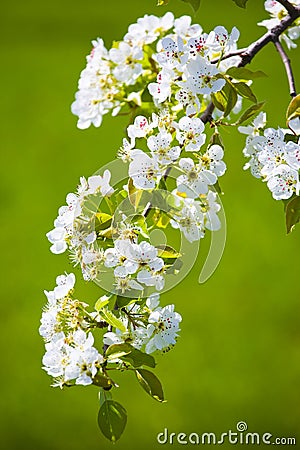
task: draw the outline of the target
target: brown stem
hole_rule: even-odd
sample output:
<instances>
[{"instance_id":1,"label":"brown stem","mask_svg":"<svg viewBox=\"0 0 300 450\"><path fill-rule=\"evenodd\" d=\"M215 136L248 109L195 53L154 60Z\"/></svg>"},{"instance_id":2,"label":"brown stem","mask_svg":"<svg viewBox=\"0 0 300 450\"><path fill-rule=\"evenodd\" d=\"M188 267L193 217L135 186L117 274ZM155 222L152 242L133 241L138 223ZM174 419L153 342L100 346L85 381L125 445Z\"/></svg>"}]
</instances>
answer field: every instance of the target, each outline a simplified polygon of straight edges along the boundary
<instances>
[{"instance_id":1,"label":"brown stem","mask_svg":"<svg viewBox=\"0 0 300 450\"><path fill-rule=\"evenodd\" d=\"M296 91L295 82L291 65L291 62L288 56L283 47L279 41L280 40L276 40L275 39L274 44L282 60L285 67L286 72L288 80L291 98L296 96Z\"/></svg>"},{"instance_id":2,"label":"brown stem","mask_svg":"<svg viewBox=\"0 0 300 450\"><path fill-rule=\"evenodd\" d=\"M200 119L201 119L203 123L211 122L212 120L212 114L215 108L214 104L211 101L202 115L201 115Z\"/></svg>"},{"instance_id":3,"label":"brown stem","mask_svg":"<svg viewBox=\"0 0 300 450\"><path fill-rule=\"evenodd\" d=\"M257 53L265 47L270 42L274 42L276 44L280 35L300 16L300 6L295 7L288 2L289 1L281 0L281 4L285 3L284 7L288 10L289 14L277 25L267 32L257 40L255 41L246 48L233 52L223 56L222 60L230 58L232 56L240 55L241 60L237 67L243 67L250 63ZM290 84L290 92L292 96L296 96L294 81L289 60L282 47L283 52L286 56L284 62L286 69L290 71L288 77ZM213 112L215 107L211 101L200 118L204 123L211 122ZM216 63L219 61L217 60L211 62Z\"/></svg>"},{"instance_id":4,"label":"brown stem","mask_svg":"<svg viewBox=\"0 0 300 450\"><path fill-rule=\"evenodd\" d=\"M270 42L275 42L279 37L300 15L300 6L294 7L292 11L277 25L267 32L261 37L257 40L248 46L248 47L244 52L240 54L241 58L241 61L238 66L242 67L250 63L256 54Z\"/></svg>"}]
</instances>

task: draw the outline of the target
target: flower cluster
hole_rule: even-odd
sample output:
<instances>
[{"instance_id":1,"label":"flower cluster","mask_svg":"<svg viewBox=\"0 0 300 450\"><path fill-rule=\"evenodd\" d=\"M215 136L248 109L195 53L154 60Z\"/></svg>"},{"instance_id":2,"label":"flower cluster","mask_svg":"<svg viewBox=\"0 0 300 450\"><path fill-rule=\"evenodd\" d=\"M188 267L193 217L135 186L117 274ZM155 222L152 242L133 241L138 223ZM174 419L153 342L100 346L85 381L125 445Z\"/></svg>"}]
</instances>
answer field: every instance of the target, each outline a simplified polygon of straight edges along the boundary
<instances>
[{"instance_id":1,"label":"flower cluster","mask_svg":"<svg viewBox=\"0 0 300 450\"><path fill-rule=\"evenodd\" d=\"M182 319L180 315L174 311L174 305L168 305L162 308L159 303L159 294L153 293L146 301L145 305L131 305L126 308L127 318L123 321L126 325L126 331L106 332L104 335L104 343L107 345L129 343L137 349L145 349L146 353L150 354L158 350L165 352L169 350L176 344L176 339L180 330L179 325Z\"/></svg>"},{"instance_id":2,"label":"flower cluster","mask_svg":"<svg viewBox=\"0 0 300 450\"><path fill-rule=\"evenodd\" d=\"M300 150L299 141L295 142L287 139L292 138L294 140L295 136L288 133L288 130L281 129L265 128L266 122L266 114L261 112L253 122L253 126L239 127L240 132L248 135L246 141L246 145L243 152L246 157L250 158L249 162L245 165L245 169L250 168L252 175L257 178L261 178L266 182L268 187L272 193L273 198L277 200L284 200L289 198L295 194L299 196L299 188Z\"/></svg>"},{"instance_id":3,"label":"flower cluster","mask_svg":"<svg viewBox=\"0 0 300 450\"><path fill-rule=\"evenodd\" d=\"M179 228L190 242L198 240L204 236L206 228L210 230L219 230L220 224L217 213L220 209L213 186L217 183L219 177L225 173L226 166L223 160L224 151L221 145L211 143L203 150L206 139L206 135L204 131L205 126L200 118L184 116L177 120L168 110L163 110L159 115L153 114L151 120L143 116L137 116L133 124L127 128L128 139L118 155L125 161L130 161L129 168L129 175L132 179L135 187L142 190L150 190L160 186L161 182L169 177L171 170L178 173L175 177L177 187L172 191L174 207L171 225L175 228ZM141 142L139 146L146 145L148 153L136 147L137 139Z\"/></svg>"},{"instance_id":4,"label":"flower cluster","mask_svg":"<svg viewBox=\"0 0 300 450\"><path fill-rule=\"evenodd\" d=\"M148 16L138 19L137 23L130 26L123 40L115 44L110 50L106 49L102 39L92 41L93 49L87 57L87 64L80 77L76 99L72 106L72 112L79 117L78 127L82 129L88 128L92 124L97 127L101 125L103 116L111 111L113 115L117 115L121 108L126 105L140 105L144 82L151 74L151 65L153 61L151 57L151 44L172 27L174 22L174 17L172 13L166 13L164 17Z\"/></svg>"},{"instance_id":5,"label":"flower cluster","mask_svg":"<svg viewBox=\"0 0 300 450\"><path fill-rule=\"evenodd\" d=\"M53 291L45 292L48 302L44 309L41 320L41 324L39 329L40 335L44 338L46 350L43 360L44 368L48 374L55 378L55 386L61 386L72 383L84 385L92 384L94 378L100 368L103 358L93 346L94 339L91 333L87 334L86 331L87 325L85 308L87 305L72 298L73 289L75 284L75 278L74 274L58 276L56 282L57 284Z\"/></svg>"},{"instance_id":6,"label":"flower cluster","mask_svg":"<svg viewBox=\"0 0 300 450\"><path fill-rule=\"evenodd\" d=\"M272 19L267 19L260 22L257 24L265 27L269 30L281 23L281 21L288 13L282 4L275 0L266 0L264 5L266 10L270 15ZM300 20L296 19L293 24L293 25L288 28L286 32L282 33L280 36L280 40L284 41L289 49L295 48L298 46L294 41L300 37ZM300 6L300 0L291 0L290 4L294 6Z\"/></svg>"},{"instance_id":7,"label":"flower cluster","mask_svg":"<svg viewBox=\"0 0 300 450\"><path fill-rule=\"evenodd\" d=\"M198 25L191 25L191 20L186 15L174 21L174 31L162 39L158 44L158 52L153 56L160 69L156 82L149 83L149 91L158 106L166 101L170 101L189 115L197 113L200 109L208 103L210 95L222 90L226 82L222 75L231 67L237 65L240 60L239 56L233 56L222 61L223 55L237 50L237 42L240 33L235 26L230 33L222 26L218 26L208 34L203 32L202 28Z\"/></svg>"},{"instance_id":8,"label":"flower cluster","mask_svg":"<svg viewBox=\"0 0 300 450\"><path fill-rule=\"evenodd\" d=\"M45 291L48 301L43 312L39 331L45 342L45 353L43 357L43 369L54 378L54 386L87 385L94 384L98 385L101 381L110 386L111 382L105 371L108 363L115 363L117 359L122 366L119 353L111 356L109 360L100 354L94 346L94 337L92 333L93 329L103 328L108 325L103 319L109 320L109 313L104 309L109 297L102 298L100 304L96 302L96 310L90 314L86 309L88 305L73 298L75 279L74 273L57 277L56 286L52 292ZM181 316L174 311L174 305L169 305L163 308L159 306L159 294L154 293L144 302L124 307L122 312L112 328L102 335L102 344L106 348L115 344L130 344L133 349L144 350L148 355L158 350L166 352L176 343Z\"/></svg>"},{"instance_id":9,"label":"flower cluster","mask_svg":"<svg viewBox=\"0 0 300 450\"><path fill-rule=\"evenodd\" d=\"M263 108L252 90L252 80L265 74L261 71L254 72L244 67L269 40L269 33L247 49L238 50L239 30L234 26L230 32L221 25L207 33L187 15L176 19L169 11L162 18L147 14L130 26L123 39L107 50L102 39L95 40L85 68L81 74L72 112L78 116L78 127L84 129L92 125L99 127L105 114L129 114L131 119L117 157L124 162L125 176L117 182L113 165L103 173L81 178L76 192L67 194L66 204L60 208L52 230L47 233L52 253L61 254L68 250L72 264L80 266L84 281L95 281L105 292L96 302L92 313L87 304L74 298L75 275L60 275L52 292L45 291L48 302L43 311L39 331L45 342L44 370L55 379L54 386L88 385L93 384L101 388L99 425L105 436L114 441L119 438L126 424L126 412L122 406L108 397L107 391L117 386L111 376L112 370L133 371L142 388L156 400L164 401L162 386L157 377L145 367L155 368L154 352L168 352L176 343L182 318L174 309L174 305L160 306L160 294L170 286L186 263L184 243L200 241L208 231L220 230L219 178L225 174L224 150L220 130L224 126L239 126L239 132L247 135L244 155L249 159L246 165L254 176L265 181L275 200L285 200L299 195L300 145L295 129L299 130L299 109L300 95L293 99L288 108L288 124L294 135L283 129L266 128L266 113L260 112L251 125L243 126ZM300 33L300 18L289 27L282 20L288 13L279 1L267 0L264 5L272 18L258 23L270 29L276 26L287 46L293 48ZM154 236L170 227L176 230L170 235L183 238L181 249L175 249L167 242L154 243ZM243 99L253 103L232 123L231 114L239 114ZM293 205L290 229L300 218ZM300 0L291 0L290 6L300 6ZM289 61L284 59L285 66L290 72ZM109 416L112 410L114 415L113 426ZM295 83L289 74L290 86ZM205 129L208 121L210 130Z\"/></svg>"},{"instance_id":10,"label":"flower cluster","mask_svg":"<svg viewBox=\"0 0 300 450\"><path fill-rule=\"evenodd\" d=\"M120 42L116 42L110 50L106 49L102 39L92 40L93 48L91 53L87 58L87 67L82 71L79 81L79 89L72 107L72 112L79 117L78 127L82 129L87 128L92 124L97 127L101 125L103 116L110 111L116 116L126 105L130 110L139 107L144 108L148 89L154 102L158 108L162 103L171 102L178 109L184 109L188 115L198 112L208 104L211 95L223 89L226 82L222 74L226 73L227 69L238 64L240 60L239 56L233 56L222 61L223 55L236 50L239 31L234 27L230 34L222 25L217 27L209 33L204 33L200 24L192 24L189 15L175 19L172 13L168 12L161 18L152 15L139 18L135 24L130 25L128 31Z\"/></svg>"}]
</instances>

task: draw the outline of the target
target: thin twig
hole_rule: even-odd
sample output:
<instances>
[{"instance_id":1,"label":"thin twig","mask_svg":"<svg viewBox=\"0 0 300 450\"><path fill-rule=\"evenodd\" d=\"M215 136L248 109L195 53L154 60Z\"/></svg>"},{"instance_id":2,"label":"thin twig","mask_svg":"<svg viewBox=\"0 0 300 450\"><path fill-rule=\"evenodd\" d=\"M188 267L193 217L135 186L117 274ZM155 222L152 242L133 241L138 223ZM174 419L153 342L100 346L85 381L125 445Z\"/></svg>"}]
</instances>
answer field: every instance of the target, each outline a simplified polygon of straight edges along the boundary
<instances>
[{"instance_id":1,"label":"thin twig","mask_svg":"<svg viewBox=\"0 0 300 450\"><path fill-rule=\"evenodd\" d=\"M300 15L300 6L294 7L292 11L277 25L270 30L266 32L263 36L254 42L249 46L245 52L240 55L242 59L238 66L242 67L250 63L256 54L271 41L275 42L279 37Z\"/></svg>"},{"instance_id":2,"label":"thin twig","mask_svg":"<svg viewBox=\"0 0 300 450\"><path fill-rule=\"evenodd\" d=\"M300 6L294 7L290 4L291 8L289 8L289 14L277 25L267 32L257 40L255 41L246 48L233 52L223 56L222 60L230 58L232 56L240 56L241 60L237 67L243 67L250 63L257 53L261 50L270 42L277 43L279 37L300 15ZM212 118L212 114L215 107L211 101L200 118L204 123L211 122ZM295 87L293 83L293 91L291 88L291 95L295 96ZM282 0L280 4L286 3L285 8L289 2ZM212 61L213 64L218 61ZM294 78L292 76L289 80Z\"/></svg>"},{"instance_id":3,"label":"thin twig","mask_svg":"<svg viewBox=\"0 0 300 450\"><path fill-rule=\"evenodd\" d=\"M291 98L296 96L296 91L295 82L291 65L291 62L288 56L283 47L279 41L280 40L276 40L275 39L274 44L282 60L285 67L286 72L288 80Z\"/></svg>"}]
</instances>

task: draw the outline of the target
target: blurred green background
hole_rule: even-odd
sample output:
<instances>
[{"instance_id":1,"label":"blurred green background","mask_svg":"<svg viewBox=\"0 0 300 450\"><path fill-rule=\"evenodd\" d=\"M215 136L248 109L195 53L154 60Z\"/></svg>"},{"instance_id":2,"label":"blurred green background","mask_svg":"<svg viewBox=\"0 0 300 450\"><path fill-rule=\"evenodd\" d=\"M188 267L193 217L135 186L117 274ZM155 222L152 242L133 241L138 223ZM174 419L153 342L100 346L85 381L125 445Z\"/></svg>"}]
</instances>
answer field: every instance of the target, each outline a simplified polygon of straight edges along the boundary
<instances>
[{"instance_id":1,"label":"blurred green background","mask_svg":"<svg viewBox=\"0 0 300 450\"><path fill-rule=\"evenodd\" d=\"M85 55L89 53L91 39L101 36L109 47L113 39L121 39L130 23L146 13L163 14L166 9L155 7L156 0L117 0L113 2L68 0L17 2L2 4L1 47L2 60L1 81L2 158L0 184L1 206L1 345L1 388L0 447L6 450L58 450L107 449L112 447L98 431L96 420L98 406L97 389L83 387L62 391L50 387L50 379L40 368L44 345L37 332L42 307L45 301L43 289L53 289L56 275L72 270L65 255L53 256L44 234L51 228L59 206L63 204L67 192L74 190L81 175L88 176L113 158L120 145L126 121L125 117L113 119L106 115L102 128L81 131L76 128L76 118L69 112L79 74L85 63ZM156 435L166 427L175 432L226 432L242 420L248 423L249 431L269 432L276 436L295 436L300 441L300 309L298 264L300 229L286 237L281 203L273 201L266 187L242 170L244 159L241 151L245 138L233 130L225 134L227 171L222 180L223 198L228 224L228 236L224 256L218 269L207 283L199 285L197 281L204 255L200 258L188 278L161 299L164 304L174 302L183 319L181 336L175 349L160 360L157 371L164 384L167 404L158 404L144 393L129 373L119 377L121 386L114 396L127 407L129 417L126 432L115 448L135 450L157 448ZM230 28L235 25L242 31L240 46L246 45L265 31L255 24L266 16L261 0L249 0L247 11L237 8L231 0L203 0L196 19L207 31L220 24ZM256 58L250 68L264 70L270 77L254 82L260 100L266 100L270 126L284 125L284 116L289 97L284 70L274 48L269 45ZM84 284L78 272L78 297L93 302L98 296L97 286ZM189 6L177 0L170 0L170 8L177 16L191 13ZM291 52L296 79L300 87L299 49ZM202 248L205 255L208 241Z\"/></svg>"}]
</instances>

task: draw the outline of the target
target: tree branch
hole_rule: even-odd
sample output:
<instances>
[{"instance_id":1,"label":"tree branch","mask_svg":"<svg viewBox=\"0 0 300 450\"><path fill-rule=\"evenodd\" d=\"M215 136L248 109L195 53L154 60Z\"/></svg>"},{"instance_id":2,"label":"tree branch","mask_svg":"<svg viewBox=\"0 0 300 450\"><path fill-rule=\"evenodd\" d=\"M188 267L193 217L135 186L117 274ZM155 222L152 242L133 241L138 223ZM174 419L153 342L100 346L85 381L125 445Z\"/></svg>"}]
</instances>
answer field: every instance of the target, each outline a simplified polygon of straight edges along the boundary
<instances>
[{"instance_id":1,"label":"tree branch","mask_svg":"<svg viewBox=\"0 0 300 450\"><path fill-rule=\"evenodd\" d=\"M288 56L283 47L279 41L280 40L276 40L275 39L274 44L282 60L285 67L286 72L288 80L290 92L291 97L295 97L296 93L295 82L291 65L291 62Z\"/></svg>"},{"instance_id":2,"label":"tree branch","mask_svg":"<svg viewBox=\"0 0 300 450\"><path fill-rule=\"evenodd\" d=\"M277 25L267 32L257 40L255 41L246 48L233 52L223 56L222 60L227 59L233 56L240 56L241 60L237 67L243 67L250 63L255 56L260 51L270 42L274 42L278 51L279 51L277 45L279 44L282 50L280 50L280 54L285 65L288 76L291 97L296 95L294 79L291 68L290 61L278 40L279 36L300 16L300 6L295 7L286 0L278 0L288 11L289 14ZM211 101L200 118L204 123L211 122L213 112L215 107ZM212 63L218 62L217 59L216 61L212 61Z\"/></svg>"},{"instance_id":3,"label":"tree branch","mask_svg":"<svg viewBox=\"0 0 300 450\"><path fill-rule=\"evenodd\" d=\"M291 16L293 14L295 10L295 6L291 4L288 0L277 0L277 2L281 4L288 12Z\"/></svg>"},{"instance_id":4,"label":"tree branch","mask_svg":"<svg viewBox=\"0 0 300 450\"><path fill-rule=\"evenodd\" d=\"M266 32L263 36L251 44L244 52L240 54L242 60L238 66L242 67L250 63L256 54L270 42L274 42L278 40L279 36L300 16L300 6L292 8L294 9L277 25L270 30Z\"/></svg>"},{"instance_id":5,"label":"tree branch","mask_svg":"<svg viewBox=\"0 0 300 450\"><path fill-rule=\"evenodd\" d=\"M212 118L212 114L214 110L215 107L213 103L211 102L210 102L203 114L200 117L203 123L211 122Z\"/></svg>"}]
</instances>

